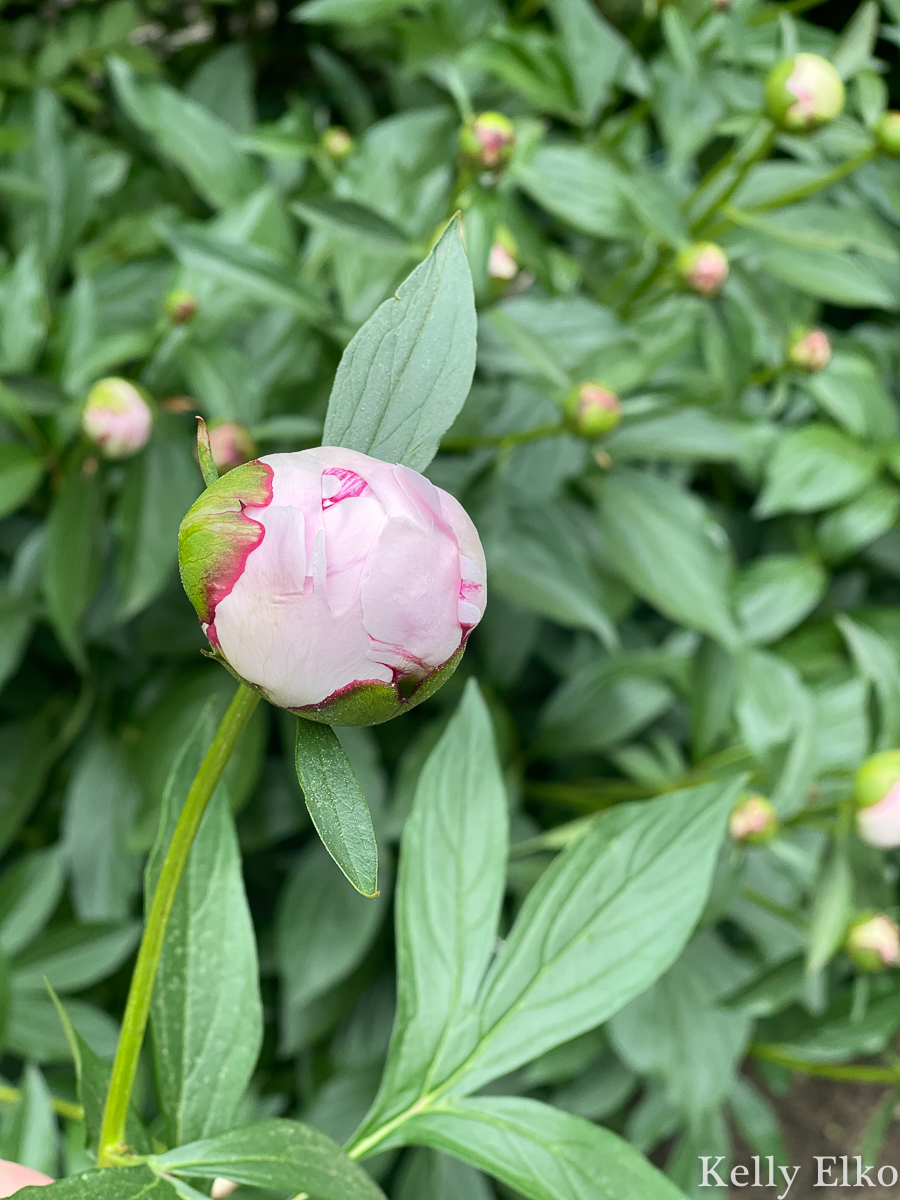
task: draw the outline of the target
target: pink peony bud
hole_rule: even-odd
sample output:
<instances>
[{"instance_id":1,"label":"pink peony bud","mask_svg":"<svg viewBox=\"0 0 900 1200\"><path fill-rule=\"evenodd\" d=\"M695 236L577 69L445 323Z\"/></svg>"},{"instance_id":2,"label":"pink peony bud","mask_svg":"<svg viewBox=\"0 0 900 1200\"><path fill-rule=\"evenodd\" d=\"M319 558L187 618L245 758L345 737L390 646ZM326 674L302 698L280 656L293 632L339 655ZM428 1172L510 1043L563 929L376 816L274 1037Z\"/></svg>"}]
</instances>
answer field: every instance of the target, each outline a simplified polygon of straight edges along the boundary
<instances>
[{"instance_id":1,"label":"pink peony bud","mask_svg":"<svg viewBox=\"0 0 900 1200\"><path fill-rule=\"evenodd\" d=\"M856 966L865 971L879 971L888 966L896 964L900 956L900 929L894 920L884 914L866 914L855 922L850 928L845 944L846 952Z\"/></svg>"},{"instance_id":2,"label":"pink peony bud","mask_svg":"<svg viewBox=\"0 0 900 1200\"><path fill-rule=\"evenodd\" d=\"M779 819L776 809L767 799L757 793L748 793L738 802L732 812L729 823L729 832L734 841L757 845L766 843L775 835L779 827Z\"/></svg>"},{"instance_id":3,"label":"pink peony bud","mask_svg":"<svg viewBox=\"0 0 900 1200\"><path fill-rule=\"evenodd\" d=\"M52 1178L36 1170L5 1160L0 1160L0 1197L11 1197L21 1189L30 1186L44 1186L55 1182Z\"/></svg>"},{"instance_id":4,"label":"pink peony bud","mask_svg":"<svg viewBox=\"0 0 900 1200\"><path fill-rule=\"evenodd\" d=\"M144 446L150 435L152 424L152 412L146 400L132 383L120 378L108 378L96 383L89 393L82 416L82 426L88 437L99 446L104 456L110 459L121 459L133 455Z\"/></svg>"},{"instance_id":5,"label":"pink peony bud","mask_svg":"<svg viewBox=\"0 0 900 1200\"><path fill-rule=\"evenodd\" d=\"M499 240L496 240L491 247L489 255L488 273L491 278L503 281L511 281L518 273L519 267L514 252Z\"/></svg>"},{"instance_id":6,"label":"pink peony bud","mask_svg":"<svg viewBox=\"0 0 900 1200\"><path fill-rule=\"evenodd\" d=\"M573 432L586 437L599 437L605 435L620 423L622 411L621 402L616 394L598 383L591 381L585 381L570 391L563 403L563 407Z\"/></svg>"},{"instance_id":7,"label":"pink peony bud","mask_svg":"<svg viewBox=\"0 0 900 1200\"><path fill-rule=\"evenodd\" d=\"M255 456L256 450L253 439L245 427L236 422L223 422L209 426L210 443L214 462L220 473L224 473L250 460Z\"/></svg>"},{"instance_id":8,"label":"pink peony bud","mask_svg":"<svg viewBox=\"0 0 900 1200\"><path fill-rule=\"evenodd\" d=\"M322 151L334 162L339 162L346 158L352 151L354 147L354 141L348 130L340 126L332 126L324 131L321 137L320 143Z\"/></svg>"},{"instance_id":9,"label":"pink peony bud","mask_svg":"<svg viewBox=\"0 0 900 1200\"><path fill-rule=\"evenodd\" d=\"M511 121L505 115L495 112L484 112L472 118L462 127L459 138L460 152L463 160L473 166L489 170L497 170L507 165L512 155L515 142L515 130Z\"/></svg>"},{"instance_id":10,"label":"pink peony bud","mask_svg":"<svg viewBox=\"0 0 900 1200\"><path fill-rule=\"evenodd\" d=\"M169 292L165 300L165 310L170 319L175 323L182 324L189 322L196 314L198 310L198 302L196 296L189 290L179 288Z\"/></svg>"},{"instance_id":11,"label":"pink peony bud","mask_svg":"<svg viewBox=\"0 0 900 1200\"><path fill-rule=\"evenodd\" d=\"M857 804L857 829L862 840L873 846L884 848L900 846L900 750L887 750L871 756L858 771L855 780L855 796Z\"/></svg>"},{"instance_id":12,"label":"pink peony bud","mask_svg":"<svg viewBox=\"0 0 900 1200\"><path fill-rule=\"evenodd\" d=\"M728 260L723 250L715 243L695 243L682 249L676 259L676 269L689 289L699 295L709 297L716 295L725 283L729 272Z\"/></svg>"},{"instance_id":13,"label":"pink peony bud","mask_svg":"<svg viewBox=\"0 0 900 1200\"><path fill-rule=\"evenodd\" d=\"M892 157L900 157L900 111L889 111L882 114L876 127L875 131L878 147L882 152Z\"/></svg>"},{"instance_id":14,"label":"pink peony bud","mask_svg":"<svg viewBox=\"0 0 900 1200\"><path fill-rule=\"evenodd\" d=\"M815 373L822 370L830 361L832 354L831 342L826 333L818 328L799 332L791 341L788 352L788 358L791 365L809 373Z\"/></svg>"},{"instance_id":15,"label":"pink peony bud","mask_svg":"<svg viewBox=\"0 0 900 1200\"><path fill-rule=\"evenodd\" d=\"M470 632L480 621L486 602L485 561L477 531L459 502L411 469L338 447L326 447L273 455L239 466L210 486L187 513L179 534L181 578L212 646L233 671L277 705L314 720L341 725L370 725L388 720L430 696L455 670Z\"/></svg>"},{"instance_id":16,"label":"pink peony bud","mask_svg":"<svg viewBox=\"0 0 900 1200\"><path fill-rule=\"evenodd\" d=\"M771 118L784 129L793 132L811 131L835 119L843 110L845 98L844 84L833 65L823 57L810 53L799 53L777 64L769 75L765 89L766 104Z\"/></svg>"}]
</instances>

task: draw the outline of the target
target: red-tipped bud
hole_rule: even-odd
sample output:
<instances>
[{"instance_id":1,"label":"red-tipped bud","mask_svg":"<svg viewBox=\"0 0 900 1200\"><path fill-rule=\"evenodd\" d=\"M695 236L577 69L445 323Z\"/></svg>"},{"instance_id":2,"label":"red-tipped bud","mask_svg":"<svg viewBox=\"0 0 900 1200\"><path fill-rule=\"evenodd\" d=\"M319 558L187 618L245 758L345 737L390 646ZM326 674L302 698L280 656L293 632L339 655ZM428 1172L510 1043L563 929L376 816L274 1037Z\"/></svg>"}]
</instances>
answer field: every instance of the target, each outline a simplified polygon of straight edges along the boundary
<instances>
[{"instance_id":1,"label":"red-tipped bud","mask_svg":"<svg viewBox=\"0 0 900 1200\"><path fill-rule=\"evenodd\" d=\"M900 111L889 111L882 114L876 127L875 131L878 147L882 152L892 157L900 157Z\"/></svg>"},{"instance_id":2,"label":"red-tipped bud","mask_svg":"<svg viewBox=\"0 0 900 1200\"><path fill-rule=\"evenodd\" d=\"M320 139L320 145L323 152L334 162L340 162L349 156L354 147L354 141L348 130L340 126L332 126L325 130Z\"/></svg>"},{"instance_id":3,"label":"red-tipped bud","mask_svg":"<svg viewBox=\"0 0 900 1200\"><path fill-rule=\"evenodd\" d=\"M222 474L254 458L256 454L256 448L253 439L244 426L236 422L221 422L209 425L209 439L213 460L218 471Z\"/></svg>"},{"instance_id":4,"label":"red-tipped bud","mask_svg":"<svg viewBox=\"0 0 900 1200\"><path fill-rule=\"evenodd\" d=\"M788 351L788 358L791 365L801 370L811 373L819 372L828 364L832 356L832 344L826 333L820 329L811 329L798 332L791 340Z\"/></svg>"},{"instance_id":5,"label":"red-tipped bud","mask_svg":"<svg viewBox=\"0 0 900 1200\"><path fill-rule=\"evenodd\" d=\"M196 296L190 290L178 288L169 292L165 300L165 309L168 316L173 323L182 324L189 322L196 314L198 310L198 302Z\"/></svg>"},{"instance_id":6,"label":"red-tipped bud","mask_svg":"<svg viewBox=\"0 0 900 1200\"><path fill-rule=\"evenodd\" d=\"M845 949L849 957L859 969L869 972L876 972L896 964L900 956L900 929L895 921L886 915L869 913L862 916L853 923L846 938Z\"/></svg>"},{"instance_id":7,"label":"red-tipped bud","mask_svg":"<svg viewBox=\"0 0 900 1200\"><path fill-rule=\"evenodd\" d=\"M857 826L860 837L870 845L885 848L900 846L900 750L887 750L871 756L857 772L855 780L855 795L857 806Z\"/></svg>"},{"instance_id":8,"label":"red-tipped bud","mask_svg":"<svg viewBox=\"0 0 900 1200\"><path fill-rule=\"evenodd\" d=\"M696 243L682 248L676 259L676 270L687 287L696 294L706 297L712 297L720 291L728 276L729 270L727 257L721 247L713 243Z\"/></svg>"},{"instance_id":9,"label":"red-tipped bud","mask_svg":"<svg viewBox=\"0 0 900 1200\"><path fill-rule=\"evenodd\" d=\"M793 132L811 131L835 119L843 110L845 99L845 89L839 74L831 63L819 55L808 53L799 53L775 65L768 78L765 89L766 104L770 116L783 129Z\"/></svg>"},{"instance_id":10,"label":"red-tipped bud","mask_svg":"<svg viewBox=\"0 0 900 1200\"><path fill-rule=\"evenodd\" d=\"M153 417L149 404L139 390L127 380L111 377L98 382L89 392L82 415L82 425L85 433L100 449L104 457L111 459L127 458L138 452L146 444L151 432Z\"/></svg>"},{"instance_id":11,"label":"red-tipped bud","mask_svg":"<svg viewBox=\"0 0 900 1200\"><path fill-rule=\"evenodd\" d=\"M470 119L461 129L459 139L460 154L463 160L474 167L494 171L504 168L511 158L515 142L515 130L511 121L504 115L496 112L484 112Z\"/></svg>"},{"instance_id":12,"label":"red-tipped bud","mask_svg":"<svg viewBox=\"0 0 900 1200\"><path fill-rule=\"evenodd\" d=\"M618 425L621 419L622 409L621 402L616 394L598 383L591 381L585 381L570 391L566 397L563 405L570 427L579 435L591 438L600 437L608 433Z\"/></svg>"},{"instance_id":13,"label":"red-tipped bud","mask_svg":"<svg viewBox=\"0 0 900 1200\"><path fill-rule=\"evenodd\" d=\"M729 831L732 838L738 842L755 845L764 844L772 839L779 827L779 818L776 809L765 797L755 793L746 793L732 811L729 822Z\"/></svg>"}]
</instances>

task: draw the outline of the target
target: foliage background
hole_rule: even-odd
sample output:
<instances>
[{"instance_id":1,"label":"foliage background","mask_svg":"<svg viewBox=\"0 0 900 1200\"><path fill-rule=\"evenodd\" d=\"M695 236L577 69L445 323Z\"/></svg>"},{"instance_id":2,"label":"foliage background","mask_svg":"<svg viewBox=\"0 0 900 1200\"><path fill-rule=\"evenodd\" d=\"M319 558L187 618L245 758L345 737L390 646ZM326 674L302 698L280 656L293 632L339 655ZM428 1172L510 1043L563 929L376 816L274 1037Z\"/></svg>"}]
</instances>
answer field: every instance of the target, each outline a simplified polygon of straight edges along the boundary
<instances>
[{"instance_id":1,"label":"foliage background","mask_svg":"<svg viewBox=\"0 0 900 1200\"><path fill-rule=\"evenodd\" d=\"M4 1107L0 1153L57 1174L89 1166L78 1121L56 1121L47 1097L75 1097L69 1051L43 978L61 994L76 1027L101 1058L111 1056L139 929L139 883L173 762L211 695L221 713L233 681L198 654L204 641L175 575L175 530L201 486L186 395L207 418L243 421L264 452L316 444L342 345L427 251L442 222L461 205L480 314L477 384L428 474L463 500L480 528L489 559L491 605L454 682L405 720L343 736L375 816L387 876L420 769L473 673L488 697L506 773L514 824L505 921L510 919L553 856L597 809L744 771L779 807L785 831L768 849L724 851L702 927L665 977L606 1024L504 1079L504 1091L536 1096L619 1131L691 1191L697 1154L725 1153L735 1124L756 1153L785 1156L764 1094L738 1072L752 1039L819 1065L885 1051L900 1022L894 976L861 982L837 948L852 910L897 911L895 859L861 845L841 824L854 768L900 735L900 445L896 393L900 296L900 165L880 155L832 183L832 169L868 148L900 40L900 8L864 3L840 35L797 5L738 0L726 14L693 0L654 9L572 0L507 5L465 0L310 0L299 15L273 2L191 5L115 2L4 6L0 28L1 148L0 405L0 1014L4 1075L25 1097ZM394 1008L390 884L374 905L353 895L314 839L291 768L291 730L275 711L259 711L228 772L263 987L261 1049L242 1115L296 1114L342 1141L373 1099ZM798 47L831 56L849 85L845 117L807 139L784 135L723 202L701 180L756 131L767 69ZM79 408L92 381L115 371L141 382L161 403L152 442L137 459L100 468L78 435ZM594 459L591 446L566 432L532 439L527 431L556 423L561 393L584 378L599 378L624 396L625 420ZM384 1184L396 1198L490 1196L494 1184L430 1150L381 1160ZM516 156L499 181L466 178L457 169L456 131L469 109L500 108L517 122ZM689 233L715 237L728 251L732 273L721 298L706 302L679 289L670 261ZM786 370L783 349L794 328L817 320L833 335L836 356L819 376ZM237 913L206 982L256 974L254 938ZM515 238L522 273L508 288L487 276L487 252L500 224ZM174 285L198 295L197 318L174 327L163 308ZM319 137L333 122L353 131L353 154L334 164ZM148 1064L139 1105L151 1121L158 1108ZM788 1082L784 1068L760 1062L773 1088Z\"/></svg>"}]
</instances>

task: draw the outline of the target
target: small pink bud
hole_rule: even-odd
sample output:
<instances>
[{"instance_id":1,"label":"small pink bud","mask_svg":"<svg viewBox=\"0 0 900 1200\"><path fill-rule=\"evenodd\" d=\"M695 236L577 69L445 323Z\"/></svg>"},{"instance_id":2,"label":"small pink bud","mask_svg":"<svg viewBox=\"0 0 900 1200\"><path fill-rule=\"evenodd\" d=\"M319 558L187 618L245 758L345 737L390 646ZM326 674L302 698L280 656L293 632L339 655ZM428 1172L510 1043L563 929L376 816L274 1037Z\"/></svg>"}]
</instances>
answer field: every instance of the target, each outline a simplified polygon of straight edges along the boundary
<instances>
[{"instance_id":1,"label":"small pink bud","mask_svg":"<svg viewBox=\"0 0 900 1200\"><path fill-rule=\"evenodd\" d=\"M892 157L900 157L900 111L889 111L882 114L876 127L875 131L878 147L882 152Z\"/></svg>"},{"instance_id":2,"label":"small pink bud","mask_svg":"<svg viewBox=\"0 0 900 1200\"><path fill-rule=\"evenodd\" d=\"M237 467L210 485L188 512L179 534L181 578L210 643L231 669L273 703L311 719L339 725L369 725L388 720L430 696L455 669L472 629L479 623L486 603L485 559L476 529L459 502L413 470L342 448L324 447L291 453L273 454Z\"/></svg>"},{"instance_id":3,"label":"small pink bud","mask_svg":"<svg viewBox=\"0 0 900 1200\"><path fill-rule=\"evenodd\" d=\"M196 314L198 310L198 302L194 293L186 289L178 288L169 292L165 299L165 310L170 319L175 323L182 324L189 322Z\"/></svg>"},{"instance_id":4,"label":"small pink bud","mask_svg":"<svg viewBox=\"0 0 900 1200\"><path fill-rule=\"evenodd\" d=\"M491 278L503 281L510 281L518 274L519 266L514 254L502 243L498 239L491 247L489 257L488 273Z\"/></svg>"},{"instance_id":5,"label":"small pink bud","mask_svg":"<svg viewBox=\"0 0 900 1200\"><path fill-rule=\"evenodd\" d=\"M725 283L729 272L728 260L723 250L715 243L696 243L681 249L676 260L676 268L680 276L689 289L699 295L709 297L716 295Z\"/></svg>"},{"instance_id":6,"label":"small pink bud","mask_svg":"<svg viewBox=\"0 0 900 1200\"><path fill-rule=\"evenodd\" d=\"M791 341L788 352L789 363L798 369L811 373L820 372L829 362L832 355L831 341L822 329L812 329L799 332Z\"/></svg>"},{"instance_id":7,"label":"small pink bud","mask_svg":"<svg viewBox=\"0 0 900 1200\"><path fill-rule=\"evenodd\" d=\"M782 128L792 132L811 131L835 119L843 110L845 98L844 84L834 66L826 59L818 55L804 52L778 63L769 75L765 89L766 103L770 117Z\"/></svg>"},{"instance_id":8,"label":"small pink bud","mask_svg":"<svg viewBox=\"0 0 900 1200\"><path fill-rule=\"evenodd\" d=\"M332 126L325 130L321 137L320 143L322 151L334 162L339 162L347 158L354 148L354 140L346 128L339 126Z\"/></svg>"},{"instance_id":9,"label":"small pink bud","mask_svg":"<svg viewBox=\"0 0 900 1200\"><path fill-rule=\"evenodd\" d=\"M855 795L857 806L857 829L862 840L875 847L888 848L900 846L900 750L887 750L871 756L859 769L855 778Z\"/></svg>"},{"instance_id":10,"label":"small pink bud","mask_svg":"<svg viewBox=\"0 0 900 1200\"><path fill-rule=\"evenodd\" d=\"M222 422L210 425L209 432L210 444L214 462L220 474L228 471L254 458L256 451L253 439L245 427L236 422Z\"/></svg>"},{"instance_id":11,"label":"small pink bud","mask_svg":"<svg viewBox=\"0 0 900 1200\"><path fill-rule=\"evenodd\" d=\"M132 383L120 378L108 378L96 383L89 393L82 416L82 426L88 437L98 446L105 457L111 459L127 458L139 451L148 440L152 426L152 412L146 400Z\"/></svg>"},{"instance_id":12,"label":"small pink bud","mask_svg":"<svg viewBox=\"0 0 900 1200\"><path fill-rule=\"evenodd\" d=\"M846 952L856 966L862 970L871 972L880 971L886 967L896 964L900 956L900 929L895 921L884 914L867 914L854 922L850 929L845 944Z\"/></svg>"},{"instance_id":13,"label":"small pink bud","mask_svg":"<svg viewBox=\"0 0 900 1200\"><path fill-rule=\"evenodd\" d=\"M238 1183L223 1177L218 1177L214 1179L210 1192L211 1200L227 1200L237 1190L240 1185Z\"/></svg>"},{"instance_id":14,"label":"small pink bud","mask_svg":"<svg viewBox=\"0 0 900 1200\"><path fill-rule=\"evenodd\" d=\"M30 1186L45 1186L55 1182L52 1178L36 1170L5 1160L0 1160L0 1197L11 1197L21 1189Z\"/></svg>"},{"instance_id":15,"label":"small pink bud","mask_svg":"<svg viewBox=\"0 0 900 1200\"><path fill-rule=\"evenodd\" d=\"M767 843L777 833L779 826L779 819L776 809L767 799L757 793L747 793L737 804L733 810L729 822L729 832L734 841L757 845Z\"/></svg>"},{"instance_id":16,"label":"small pink bud","mask_svg":"<svg viewBox=\"0 0 900 1200\"><path fill-rule=\"evenodd\" d=\"M461 129L459 141L461 156L470 165L488 170L498 170L506 166L512 155L515 142L515 130L511 121L502 114L495 112L484 112L470 119Z\"/></svg>"},{"instance_id":17,"label":"small pink bud","mask_svg":"<svg viewBox=\"0 0 900 1200\"><path fill-rule=\"evenodd\" d=\"M563 402L563 408L573 432L586 437L600 437L608 433L618 425L621 419L622 409L621 403L617 395L597 382L585 381L570 391Z\"/></svg>"}]
</instances>

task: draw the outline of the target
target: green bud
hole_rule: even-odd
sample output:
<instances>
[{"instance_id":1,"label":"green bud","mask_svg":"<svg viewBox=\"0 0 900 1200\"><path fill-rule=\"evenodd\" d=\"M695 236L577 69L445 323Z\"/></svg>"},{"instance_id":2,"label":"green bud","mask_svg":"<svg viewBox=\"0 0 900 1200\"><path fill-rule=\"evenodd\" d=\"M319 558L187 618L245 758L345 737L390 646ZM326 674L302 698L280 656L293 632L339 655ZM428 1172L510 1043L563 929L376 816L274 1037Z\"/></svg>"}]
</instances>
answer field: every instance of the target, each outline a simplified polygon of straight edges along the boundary
<instances>
[{"instance_id":1,"label":"green bud","mask_svg":"<svg viewBox=\"0 0 900 1200\"><path fill-rule=\"evenodd\" d=\"M886 111L880 118L875 130L878 147L882 152L892 157L900 157L900 111Z\"/></svg>"},{"instance_id":2,"label":"green bud","mask_svg":"<svg viewBox=\"0 0 900 1200\"><path fill-rule=\"evenodd\" d=\"M766 105L770 116L783 129L793 132L806 132L811 131L835 119L843 110L845 99L844 85L833 65L823 57L809 53L800 53L778 63L771 72L766 83L765 92Z\"/></svg>"},{"instance_id":3,"label":"green bud","mask_svg":"<svg viewBox=\"0 0 900 1200\"><path fill-rule=\"evenodd\" d=\"M879 972L896 963L900 957L900 929L895 921L885 914L869 912L859 917L851 926L845 942L845 949L852 962L861 970L868 972Z\"/></svg>"},{"instance_id":4,"label":"green bud","mask_svg":"<svg viewBox=\"0 0 900 1200\"><path fill-rule=\"evenodd\" d=\"M337 162L343 161L352 151L354 147L354 141L348 130L340 126L332 126L325 130L321 137L320 142L321 149L332 161Z\"/></svg>"},{"instance_id":5,"label":"green bud","mask_svg":"<svg viewBox=\"0 0 900 1200\"><path fill-rule=\"evenodd\" d=\"M621 403L617 395L600 384L592 381L585 381L570 391L563 402L563 407L570 426L575 433L590 438L602 437L616 427L620 422L622 413Z\"/></svg>"},{"instance_id":6,"label":"green bud","mask_svg":"<svg viewBox=\"0 0 900 1200\"><path fill-rule=\"evenodd\" d=\"M165 299L165 309L168 316L174 323L183 324L189 322L196 314L198 310L198 301L194 293L186 289L178 288L169 292Z\"/></svg>"},{"instance_id":7,"label":"green bud","mask_svg":"<svg viewBox=\"0 0 900 1200\"><path fill-rule=\"evenodd\" d=\"M867 808L878 804L894 786L900 782L900 750L892 749L883 751L869 757L856 773L854 785L854 792L858 807Z\"/></svg>"},{"instance_id":8,"label":"green bud","mask_svg":"<svg viewBox=\"0 0 900 1200\"><path fill-rule=\"evenodd\" d=\"M484 112L472 118L462 127L459 137L460 154L463 161L474 167L494 171L499 170L506 166L511 158L515 142L515 130L511 121L504 115L496 112Z\"/></svg>"}]
</instances>

